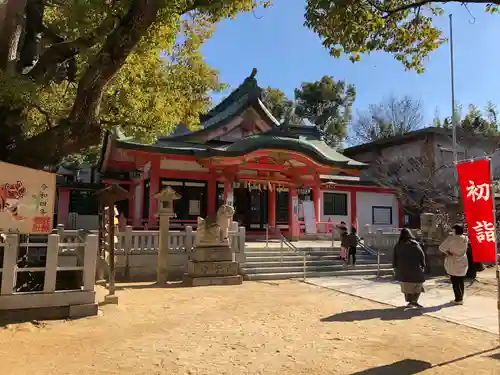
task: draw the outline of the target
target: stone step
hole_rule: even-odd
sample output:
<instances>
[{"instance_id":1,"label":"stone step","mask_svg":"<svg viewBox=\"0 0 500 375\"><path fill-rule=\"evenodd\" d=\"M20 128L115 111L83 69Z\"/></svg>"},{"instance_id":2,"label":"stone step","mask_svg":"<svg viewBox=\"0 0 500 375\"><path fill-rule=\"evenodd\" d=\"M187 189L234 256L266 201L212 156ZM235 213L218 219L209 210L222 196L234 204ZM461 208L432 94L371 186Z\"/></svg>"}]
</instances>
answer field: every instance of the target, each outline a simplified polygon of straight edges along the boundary
<instances>
[{"instance_id":1,"label":"stone step","mask_svg":"<svg viewBox=\"0 0 500 375\"><path fill-rule=\"evenodd\" d=\"M303 256L304 252L286 251L280 252L282 251L260 251L251 253L245 252L246 257L257 257L289 255L298 255ZM332 256L336 257L340 256L340 251L324 251L320 252L316 251L317 252L306 252L304 253L308 256L323 257ZM356 255L366 255L375 256L363 251L356 251Z\"/></svg>"},{"instance_id":2,"label":"stone step","mask_svg":"<svg viewBox=\"0 0 500 375\"><path fill-rule=\"evenodd\" d=\"M284 247L282 251L280 248L245 248L245 253L252 253L273 252L293 252L294 250L287 248L289 247ZM326 248L298 248L297 251L304 251L310 253L329 253L331 252L336 253L340 253L340 247L330 247ZM358 247L357 250L359 252L364 251L362 248Z\"/></svg>"},{"instance_id":3,"label":"stone step","mask_svg":"<svg viewBox=\"0 0 500 375\"><path fill-rule=\"evenodd\" d=\"M377 269L346 269L344 270L333 271L323 272L318 272L314 271L306 273L306 278L324 277L347 276L377 276ZM245 275L244 278L249 281L256 280L283 280L288 279L303 278L303 272L289 272L287 273L265 273ZM380 276L384 276L391 275L394 271L391 269L381 269Z\"/></svg>"},{"instance_id":4,"label":"stone step","mask_svg":"<svg viewBox=\"0 0 500 375\"><path fill-rule=\"evenodd\" d=\"M342 265L314 266L306 266L306 273L315 272L321 272L319 273L328 272L338 271L365 270L377 270L377 264L356 264L355 269L350 266ZM286 267L280 266L271 267L251 268L247 268L243 267L243 273L247 275L263 274L274 273L286 273L303 272L303 266L296 265L298 266L290 266ZM381 269L391 269L391 265L385 264L381 265Z\"/></svg>"},{"instance_id":5,"label":"stone step","mask_svg":"<svg viewBox=\"0 0 500 375\"><path fill-rule=\"evenodd\" d=\"M250 252L254 252L275 251L281 251L280 247L268 247L270 248L262 247L257 247L259 248L253 247L254 248L245 247L245 251L246 253ZM297 250L312 251L320 251L318 252L327 251L340 251L340 246L335 246L337 247L314 248L297 248ZM282 251L293 251L288 248L288 247L284 246ZM357 248L360 249L360 247Z\"/></svg>"},{"instance_id":6,"label":"stone step","mask_svg":"<svg viewBox=\"0 0 500 375\"><path fill-rule=\"evenodd\" d=\"M262 261L254 262L252 258L247 258L247 262L241 264L241 267L247 269L254 268L277 267L277 266L284 267L303 266L303 259L291 260L284 260L283 262L279 261ZM320 266L343 265L346 263L341 260L337 259L333 260L312 260L306 259L306 265L309 267ZM363 259L357 259L357 264L369 264L371 265L376 264L376 260L372 259Z\"/></svg>"},{"instance_id":7,"label":"stone step","mask_svg":"<svg viewBox=\"0 0 500 375\"><path fill-rule=\"evenodd\" d=\"M284 255L283 257L274 255L270 256L246 256L246 263L267 262L271 262L278 263L283 260L284 261L302 261L304 256L296 254L290 255ZM306 256L306 261L325 261L329 262L340 261L340 260L338 255L333 255L329 256ZM356 256L357 260L370 260L376 262L376 257L371 256L367 255L361 255L357 254Z\"/></svg>"}]
</instances>

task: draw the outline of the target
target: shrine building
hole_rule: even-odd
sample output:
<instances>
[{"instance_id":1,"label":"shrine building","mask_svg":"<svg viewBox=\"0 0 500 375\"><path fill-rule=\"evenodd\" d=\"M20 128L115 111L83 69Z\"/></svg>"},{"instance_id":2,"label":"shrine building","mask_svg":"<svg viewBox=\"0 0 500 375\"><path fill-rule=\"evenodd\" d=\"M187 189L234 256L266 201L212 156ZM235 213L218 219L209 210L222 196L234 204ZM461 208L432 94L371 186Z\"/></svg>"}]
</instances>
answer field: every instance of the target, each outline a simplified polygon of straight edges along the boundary
<instances>
[{"instance_id":1,"label":"shrine building","mask_svg":"<svg viewBox=\"0 0 500 375\"><path fill-rule=\"evenodd\" d=\"M330 231L332 225L341 221L360 228L369 224L376 228L390 229L400 227L400 208L394 191L363 181L360 177L361 172L367 165L344 156L324 142L316 127L304 124L300 125L281 124L263 104L261 88L257 84L254 71L237 89L201 118L201 129L193 132L180 125L172 135L158 138L155 144L139 144L124 136L117 130L106 135L98 168L104 177L104 183L118 183L130 192L129 199L119 207L131 226L152 228L157 226L157 201L151 198L164 186L171 186L183 197L174 203L176 218L172 220L172 227L180 229L187 225L196 226L197 216L215 215L217 208L226 202L232 204L236 211L234 219L247 228L247 233L263 233L267 225L278 228L295 240L304 234Z\"/></svg>"}]
</instances>

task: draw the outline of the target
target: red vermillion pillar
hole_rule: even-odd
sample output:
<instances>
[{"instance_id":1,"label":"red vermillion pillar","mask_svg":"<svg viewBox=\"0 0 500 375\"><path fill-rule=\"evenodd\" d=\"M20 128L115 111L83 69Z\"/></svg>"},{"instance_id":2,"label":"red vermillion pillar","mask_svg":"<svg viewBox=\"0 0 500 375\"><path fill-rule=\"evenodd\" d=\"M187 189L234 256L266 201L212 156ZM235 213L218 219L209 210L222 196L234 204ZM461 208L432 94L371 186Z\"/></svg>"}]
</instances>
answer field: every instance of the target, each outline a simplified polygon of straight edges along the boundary
<instances>
[{"instance_id":1,"label":"red vermillion pillar","mask_svg":"<svg viewBox=\"0 0 500 375\"><path fill-rule=\"evenodd\" d=\"M404 221L404 207L403 203L401 199L398 199L398 222L399 220L398 226L399 228L403 228L405 226Z\"/></svg>"},{"instance_id":2,"label":"red vermillion pillar","mask_svg":"<svg viewBox=\"0 0 500 375\"><path fill-rule=\"evenodd\" d=\"M276 227L276 195L275 186L270 185L268 191L268 223L269 227L274 228Z\"/></svg>"},{"instance_id":3,"label":"red vermillion pillar","mask_svg":"<svg viewBox=\"0 0 500 375\"><path fill-rule=\"evenodd\" d=\"M145 189L144 179L141 179L139 183L140 189L139 200L140 198L138 221L137 223L134 223L134 225L142 226L142 222L144 221L144 187Z\"/></svg>"},{"instance_id":4,"label":"red vermillion pillar","mask_svg":"<svg viewBox=\"0 0 500 375\"><path fill-rule=\"evenodd\" d=\"M289 233L290 239L293 241L298 241L300 236L300 228L298 220L298 195L296 187L289 187L289 213L288 217Z\"/></svg>"},{"instance_id":5,"label":"red vermillion pillar","mask_svg":"<svg viewBox=\"0 0 500 375\"><path fill-rule=\"evenodd\" d=\"M350 212L351 224L351 228L353 227L357 229L359 232L359 228L357 228L357 196L356 191L351 191L350 196Z\"/></svg>"},{"instance_id":6,"label":"red vermillion pillar","mask_svg":"<svg viewBox=\"0 0 500 375\"><path fill-rule=\"evenodd\" d=\"M217 183L214 176L213 178L212 176L208 179L207 194L207 214L208 216L212 216L216 214L217 209L216 204L216 199L217 189L216 185Z\"/></svg>"},{"instance_id":7,"label":"red vermillion pillar","mask_svg":"<svg viewBox=\"0 0 500 375\"><path fill-rule=\"evenodd\" d=\"M69 208L70 196L70 190L65 188L58 188L58 201L57 220L57 224L61 224L65 226L69 225L68 224Z\"/></svg>"},{"instance_id":8,"label":"red vermillion pillar","mask_svg":"<svg viewBox=\"0 0 500 375\"><path fill-rule=\"evenodd\" d=\"M156 218L158 204L158 200L153 198L159 191L160 187L160 179L159 175L160 171L160 160L152 160L151 163L150 186L149 198L149 223L155 225L157 222L157 216Z\"/></svg>"},{"instance_id":9,"label":"red vermillion pillar","mask_svg":"<svg viewBox=\"0 0 500 375\"><path fill-rule=\"evenodd\" d=\"M129 204L129 209L127 221L127 225L134 225L135 211L135 189L136 185L131 181L130 185L129 186L129 196L128 200Z\"/></svg>"},{"instance_id":10,"label":"red vermillion pillar","mask_svg":"<svg viewBox=\"0 0 500 375\"><path fill-rule=\"evenodd\" d=\"M313 196L314 210L316 219L316 223L320 222L321 220L321 193L320 186L316 184L313 188Z\"/></svg>"}]
</instances>

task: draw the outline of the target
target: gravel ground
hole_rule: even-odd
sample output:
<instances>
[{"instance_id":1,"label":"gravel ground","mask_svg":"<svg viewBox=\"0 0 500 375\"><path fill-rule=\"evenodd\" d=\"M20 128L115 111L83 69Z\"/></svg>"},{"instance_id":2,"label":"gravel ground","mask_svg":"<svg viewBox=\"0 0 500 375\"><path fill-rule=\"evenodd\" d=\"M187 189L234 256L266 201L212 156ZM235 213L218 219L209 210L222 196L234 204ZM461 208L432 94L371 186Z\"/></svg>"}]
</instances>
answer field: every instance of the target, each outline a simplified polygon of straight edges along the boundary
<instances>
[{"instance_id":1,"label":"gravel ground","mask_svg":"<svg viewBox=\"0 0 500 375\"><path fill-rule=\"evenodd\" d=\"M496 269L493 267L478 273L476 281L473 281L469 279L465 279L466 292L465 297L473 295L487 297L496 299L498 291L497 285L496 274ZM435 286L442 288L447 288L451 290L451 284L448 277L440 277L435 280L439 282Z\"/></svg>"},{"instance_id":2,"label":"gravel ground","mask_svg":"<svg viewBox=\"0 0 500 375\"><path fill-rule=\"evenodd\" d=\"M205 375L220 374L285 374L289 375L356 374L380 375L449 374L500 375L500 350L495 348L499 341L494 335L378 304L295 281L277 282L246 282L242 286L195 288L156 288L146 284L129 284L119 291L120 306L103 306L101 316L73 321L30 323L10 325L0 330L0 375L68 375L195 374Z\"/></svg>"}]
</instances>

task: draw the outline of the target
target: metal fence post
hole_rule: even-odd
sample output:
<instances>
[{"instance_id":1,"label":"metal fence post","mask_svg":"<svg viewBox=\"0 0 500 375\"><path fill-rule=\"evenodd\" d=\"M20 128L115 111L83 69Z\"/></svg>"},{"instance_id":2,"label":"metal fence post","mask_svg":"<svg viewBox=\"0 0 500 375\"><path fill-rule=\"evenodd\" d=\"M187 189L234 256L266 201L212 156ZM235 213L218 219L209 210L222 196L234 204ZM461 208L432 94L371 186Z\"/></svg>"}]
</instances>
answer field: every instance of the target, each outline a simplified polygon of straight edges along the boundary
<instances>
[{"instance_id":1,"label":"metal fence post","mask_svg":"<svg viewBox=\"0 0 500 375\"><path fill-rule=\"evenodd\" d=\"M380 251L377 247L377 277L380 277Z\"/></svg>"},{"instance_id":2,"label":"metal fence post","mask_svg":"<svg viewBox=\"0 0 500 375\"><path fill-rule=\"evenodd\" d=\"M281 235L280 242L280 263L284 262L283 261L283 238Z\"/></svg>"},{"instance_id":3,"label":"metal fence post","mask_svg":"<svg viewBox=\"0 0 500 375\"><path fill-rule=\"evenodd\" d=\"M303 281L307 280L306 279L306 252L303 252Z\"/></svg>"}]
</instances>

